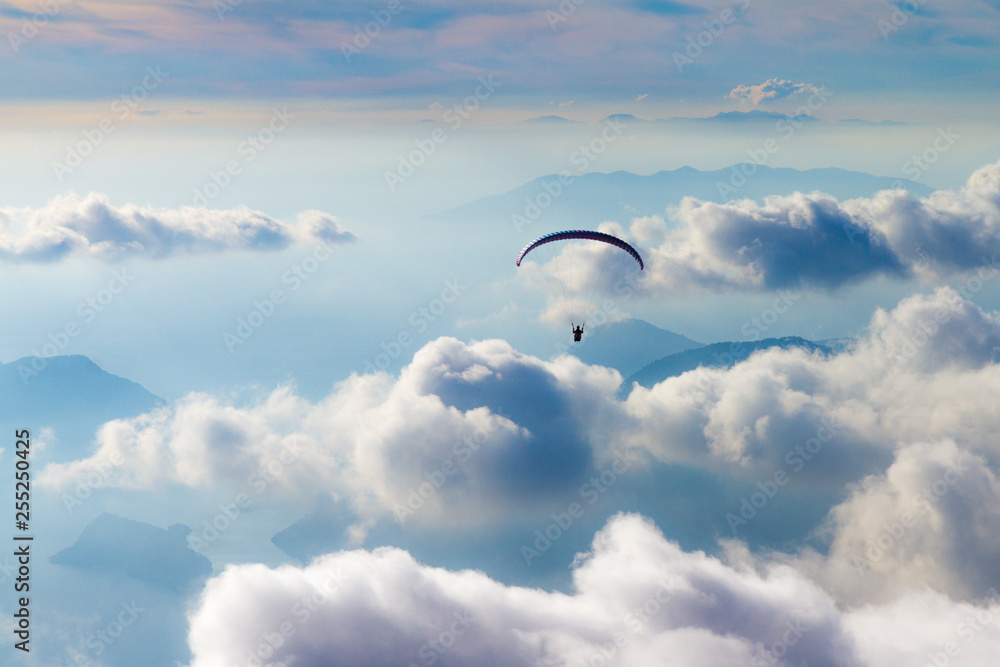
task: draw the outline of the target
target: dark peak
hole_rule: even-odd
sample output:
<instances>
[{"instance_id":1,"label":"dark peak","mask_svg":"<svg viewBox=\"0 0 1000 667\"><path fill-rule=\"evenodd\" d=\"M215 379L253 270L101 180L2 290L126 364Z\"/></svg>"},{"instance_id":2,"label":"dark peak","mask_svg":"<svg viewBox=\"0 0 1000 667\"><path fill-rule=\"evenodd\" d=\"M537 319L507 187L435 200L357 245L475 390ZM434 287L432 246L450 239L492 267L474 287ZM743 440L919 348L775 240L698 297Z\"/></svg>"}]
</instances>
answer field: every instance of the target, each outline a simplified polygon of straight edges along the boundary
<instances>
[{"instance_id":1,"label":"dark peak","mask_svg":"<svg viewBox=\"0 0 1000 667\"><path fill-rule=\"evenodd\" d=\"M643 119L640 119L631 114L617 113L608 116L600 121L599 122L619 121L626 122L649 122Z\"/></svg>"}]
</instances>

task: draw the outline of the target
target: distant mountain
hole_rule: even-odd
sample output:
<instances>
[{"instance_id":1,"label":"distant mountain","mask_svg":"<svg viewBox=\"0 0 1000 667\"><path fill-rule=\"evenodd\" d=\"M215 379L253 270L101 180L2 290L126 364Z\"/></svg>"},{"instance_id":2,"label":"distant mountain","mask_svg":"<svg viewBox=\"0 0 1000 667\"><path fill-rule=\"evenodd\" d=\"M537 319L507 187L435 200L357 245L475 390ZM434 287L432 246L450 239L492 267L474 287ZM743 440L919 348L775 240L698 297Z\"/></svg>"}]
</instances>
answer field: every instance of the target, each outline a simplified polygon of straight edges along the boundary
<instances>
[{"instance_id":1,"label":"distant mountain","mask_svg":"<svg viewBox=\"0 0 1000 667\"><path fill-rule=\"evenodd\" d=\"M731 192L731 179L738 166L706 172L689 167L643 176L624 171L609 173L588 173L577 176L567 185L560 185L558 175L543 176L507 193L482 198L429 217L439 220L496 224L510 227L518 218L528 222L522 231L527 236L536 225L539 233L559 227L595 227L606 220L629 222L632 218L650 215L663 215L667 207L678 204L685 196L721 203L731 198L746 198L760 200L769 195L786 195L796 192L824 191L842 200L870 196L883 189L903 188L919 196L929 195L933 188L913 181L878 176L835 168L802 170L758 166L742 186Z\"/></svg>"},{"instance_id":2,"label":"distant mountain","mask_svg":"<svg viewBox=\"0 0 1000 667\"><path fill-rule=\"evenodd\" d=\"M635 383L648 388L671 377L675 377L701 366L720 368L728 368L746 359L756 351L777 347L784 349L796 347L828 354L832 352L830 347L798 337L785 337L764 339L756 341L720 342L666 356L645 366L627 377L620 392L623 396L628 394Z\"/></svg>"},{"instance_id":3,"label":"distant mountain","mask_svg":"<svg viewBox=\"0 0 1000 667\"><path fill-rule=\"evenodd\" d=\"M124 573L134 578L162 588L179 592L188 590L212 573L212 564L207 558L191 550L185 540L191 528L177 523L164 530L148 524L123 518L109 513L102 513L86 527L75 544L51 556L50 563L81 568L100 568Z\"/></svg>"},{"instance_id":4,"label":"distant mountain","mask_svg":"<svg viewBox=\"0 0 1000 667\"><path fill-rule=\"evenodd\" d=\"M568 351L586 363L614 368L626 377L642 368L652 360L702 346L702 344L678 334L665 330L639 319L628 319L603 325L586 332L582 341L572 346Z\"/></svg>"},{"instance_id":5,"label":"distant mountain","mask_svg":"<svg viewBox=\"0 0 1000 667\"><path fill-rule=\"evenodd\" d=\"M536 117L523 120L520 124L582 124L581 122L556 115L543 115L545 116Z\"/></svg>"},{"instance_id":6,"label":"distant mountain","mask_svg":"<svg viewBox=\"0 0 1000 667\"><path fill-rule=\"evenodd\" d=\"M783 120L803 122L820 122L815 117L804 114L800 114L793 116L781 113L759 110L752 110L744 112L740 111L721 112L709 118L703 119L686 119L676 118L671 120L721 121L731 123L738 122L774 122Z\"/></svg>"},{"instance_id":7,"label":"distant mountain","mask_svg":"<svg viewBox=\"0 0 1000 667\"><path fill-rule=\"evenodd\" d=\"M638 118L631 114L617 113L619 114L612 114L603 119L600 123L613 122L621 122L627 126L629 123L641 123L658 122Z\"/></svg>"},{"instance_id":8,"label":"distant mountain","mask_svg":"<svg viewBox=\"0 0 1000 667\"><path fill-rule=\"evenodd\" d=\"M882 126L886 127L893 126L907 126L908 123L890 120L873 121L861 119L843 119L836 122L839 124L855 126Z\"/></svg>"},{"instance_id":9,"label":"distant mountain","mask_svg":"<svg viewBox=\"0 0 1000 667\"><path fill-rule=\"evenodd\" d=\"M834 354L839 354L843 352L849 351L854 347L858 340L856 337L841 337L837 338L826 339L814 342L819 345L829 349Z\"/></svg>"},{"instance_id":10,"label":"distant mountain","mask_svg":"<svg viewBox=\"0 0 1000 667\"><path fill-rule=\"evenodd\" d=\"M748 111L737 111L721 112L709 117L673 117L666 119L641 119L631 114L611 114L600 122L609 122L620 121L625 124L636 123L714 123L720 122L729 123L742 123L775 122L783 120L794 120L800 122L823 122L813 116L804 114L792 116L776 112L760 110L752 110Z\"/></svg>"},{"instance_id":11,"label":"distant mountain","mask_svg":"<svg viewBox=\"0 0 1000 667\"><path fill-rule=\"evenodd\" d=\"M271 542L288 555L304 563L319 555L346 548L345 532L350 525L357 520L356 516L342 505L336 503L328 497L319 498L317 510L305 516L272 537Z\"/></svg>"},{"instance_id":12,"label":"distant mountain","mask_svg":"<svg viewBox=\"0 0 1000 667\"><path fill-rule=\"evenodd\" d=\"M84 355L44 357L26 357L0 366L0 429L28 428L37 434L42 428L53 428L59 441L59 447L44 452L48 461L66 461L86 455L97 427L107 421L135 416L151 410L163 401L136 383L104 371Z\"/></svg>"}]
</instances>

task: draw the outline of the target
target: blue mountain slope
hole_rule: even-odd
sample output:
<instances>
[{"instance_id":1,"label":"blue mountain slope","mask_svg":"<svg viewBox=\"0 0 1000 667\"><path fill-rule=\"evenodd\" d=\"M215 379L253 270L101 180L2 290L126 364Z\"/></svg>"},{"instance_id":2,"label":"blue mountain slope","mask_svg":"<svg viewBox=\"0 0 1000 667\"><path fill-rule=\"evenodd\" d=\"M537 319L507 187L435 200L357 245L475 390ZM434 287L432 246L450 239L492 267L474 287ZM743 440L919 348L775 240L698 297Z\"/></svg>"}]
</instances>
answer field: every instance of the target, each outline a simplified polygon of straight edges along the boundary
<instances>
[{"instance_id":1,"label":"blue mountain slope","mask_svg":"<svg viewBox=\"0 0 1000 667\"><path fill-rule=\"evenodd\" d=\"M527 236L536 231L540 234L559 226L592 228L605 221L612 220L627 223L635 217L664 214L667 207L676 205L686 196L719 203L738 198L760 200L767 196L819 191L830 194L841 200L870 196L884 189L901 188L924 197L933 190L917 182L834 168L802 170L761 166L733 193L718 185L730 186L733 167L712 171L701 171L688 167L643 176L623 171L609 173L589 173L577 176L567 185L560 184L558 175L543 176L507 193L486 197L434 215L432 219L473 224L484 223L512 226L517 215L526 222L517 230Z\"/></svg>"},{"instance_id":2,"label":"blue mountain slope","mask_svg":"<svg viewBox=\"0 0 1000 667\"><path fill-rule=\"evenodd\" d=\"M113 419L131 417L151 410L163 401L138 384L106 372L85 356L53 356L45 359L28 357L0 365L0 429L11 432L15 429L27 428L37 434L44 428L53 428L59 444L45 452L48 461L65 461L86 455L96 430L102 424Z\"/></svg>"},{"instance_id":3,"label":"blue mountain slope","mask_svg":"<svg viewBox=\"0 0 1000 667\"><path fill-rule=\"evenodd\" d=\"M50 557L50 563L81 568L98 568L121 572L134 578L168 590L179 591L188 590L212 573L212 566L210 560L188 548L186 537L190 530L187 526L175 524L164 530L148 524L123 518L109 513L102 513L84 529L76 543Z\"/></svg>"},{"instance_id":4,"label":"blue mountain slope","mask_svg":"<svg viewBox=\"0 0 1000 667\"><path fill-rule=\"evenodd\" d=\"M668 378L677 376L702 366L718 368L728 368L746 359L755 352L776 347L784 349L796 347L812 352L818 351L828 355L833 351L830 347L797 337L763 339L758 341L724 342L716 343L670 355L649 364L627 377L621 388L620 395L627 395L636 383L643 387L649 388Z\"/></svg>"},{"instance_id":5,"label":"blue mountain slope","mask_svg":"<svg viewBox=\"0 0 1000 667\"><path fill-rule=\"evenodd\" d=\"M703 345L682 335L665 330L639 319L628 319L595 327L592 331L588 331L581 342L570 347L569 352L589 364L614 368L627 377L655 359L693 348L697 348Z\"/></svg>"}]
</instances>

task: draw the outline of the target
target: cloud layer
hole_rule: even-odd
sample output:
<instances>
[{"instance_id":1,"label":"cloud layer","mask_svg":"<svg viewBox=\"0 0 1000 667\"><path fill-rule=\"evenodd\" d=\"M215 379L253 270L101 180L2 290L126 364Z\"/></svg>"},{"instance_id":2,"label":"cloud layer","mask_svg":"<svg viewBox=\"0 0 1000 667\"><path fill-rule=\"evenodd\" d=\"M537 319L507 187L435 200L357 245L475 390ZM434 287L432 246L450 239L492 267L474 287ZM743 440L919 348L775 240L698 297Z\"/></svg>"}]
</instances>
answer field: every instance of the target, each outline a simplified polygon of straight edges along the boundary
<instances>
[{"instance_id":1,"label":"cloud layer","mask_svg":"<svg viewBox=\"0 0 1000 667\"><path fill-rule=\"evenodd\" d=\"M513 498L529 507L536 500L560 493L596 465L593 420L612 406L608 401L621 380L614 370L587 366L571 356L545 362L520 353L501 340L469 344L443 337L419 350L397 380L383 373L350 378L317 404L306 401L284 386L256 406L237 408L206 395L193 394L171 406L137 418L110 422L98 433L96 454L88 460L47 466L41 478L52 487L68 487L95 471L112 469L107 485L146 490L170 483L203 489L220 483L250 491L267 476L259 474L273 464L283 471L269 486L281 495L310 499L331 490L349 496L361 516L374 519L389 512L406 521L419 505L419 520L483 522L502 517Z\"/></svg>"},{"instance_id":2,"label":"cloud layer","mask_svg":"<svg viewBox=\"0 0 1000 667\"><path fill-rule=\"evenodd\" d=\"M361 541L372 524L388 521L454 531L504 522L534 529L554 505L581 498L581 484L601 476L619 456L648 471L679 464L752 485L755 491L729 508L714 508L729 538L744 539L749 522L766 520L768 503L780 493L802 498L834 498L826 524L813 526L830 548L791 551L778 558L807 574L843 604L881 603L925 585L957 599L976 600L1000 575L995 556L1000 547L1000 489L993 471L1000 461L1000 421L993 402L1000 388L1000 319L946 288L905 299L893 311L876 311L867 334L837 356L774 347L730 368L702 367L649 388L635 387L624 401L616 397L621 379L615 371L586 365L570 355L543 362L496 340L468 343L445 337L425 345L396 379L384 373L352 377L316 404L299 397L288 387L281 387L256 406L236 407L196 393L171 406L137 418L107 423L98 435L95 454L87 460L46 466L38 479L41 485L65 490L91 474L104 474L107 486L150 490L167 483L259 494L269 488L268 502L307 502L324 493L348 502L357 519L350 537Z\"/></svg>"},{"instance_id":3,"label":"cloud layer","mask_svg":"<svg viewBox=\"0 0 1000 667\"><path fill-rule=\"evenodd\" d=\"M963 273L982 287L982 281L995 278L1000 270L1000 162L975 171L961 189L937 191L922 199L903 190L885 190L872 197L843 201L818 192L766 197L762 203L747 199L719 204L686 197L668 218L648 217L635 219L626 233L617 223L605 223L600 230L628 239L638 246L648 265L636 285L641 292L658 297L699 290L731 290L768 291L797 288L831 290L879 277L933 281ZM579 271L592 276L602 274L600 257L569 248L548 264L548 280L559 286L567 282L555 267L557 262L574 261ZM719 183L738 192L738 180L735 186Z\"/></svg>"},{"instance_id":4,"label":"cloud layer","mask_svg":"<svg viewBox=\"0 0 1000 667\"><path fill-rule=\"evenodd\" d=\"M959 650L962 665L986 665L1000 648L1000 631L992 621L1000 612L1000 599L989 599L978 605L959 604L931 592L909 594L891 605L844 612L821 589L790 567L777 565L754 569L738 551L723 559L683 551L639 515L618 515L595 537L592 549L574 564L572 595L505 586L475 571L453 572L421 565L404 551L390 548L329 554L304 567L231 566L208 584L190 619L191 667L237 664L260 664L308 667L323 665L481 665L486 666L589 665L654 666L669 663L689 667L808 664L822 666L917 664L930 653ZM916 627L934 629L926 634L911 632Z\"/></svg>"},{"instance_id":5,"label":"cloud layer","mask_svg":"<svg viewBox=\"0 0 1000 667\"><path fill-rule=\"evenodd\" d=\"M335 218L320 211L312 210L301 213L295 224L287 224L245 207L227 210L214 210L188 206L178 209L155 209L128 204L116 208L103 194L91 193L84 197L71 193L54 199L40 209L0 209L0 262L54 262L70 256L92 256L108 262L135 256L162 258L177 254L219 252L229 250L278 250L296 241L321 241L327 243L345 243L355 239L354 235L342 229Z\"/></svg>"}]
</instances>

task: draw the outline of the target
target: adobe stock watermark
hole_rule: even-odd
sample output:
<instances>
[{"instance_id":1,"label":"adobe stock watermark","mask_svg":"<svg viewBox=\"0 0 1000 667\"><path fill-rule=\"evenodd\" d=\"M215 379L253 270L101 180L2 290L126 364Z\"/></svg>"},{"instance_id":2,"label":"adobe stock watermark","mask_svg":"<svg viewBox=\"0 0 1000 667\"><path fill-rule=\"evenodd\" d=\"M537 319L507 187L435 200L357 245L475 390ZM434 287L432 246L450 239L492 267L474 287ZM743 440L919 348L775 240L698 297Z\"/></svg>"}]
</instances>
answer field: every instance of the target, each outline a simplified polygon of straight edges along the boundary
<instances>
[{"instance_id":1,"label":"adobe stock watermark","mask_svg":"<svg viewBox=\"0 0 1000 667\"><path fill-rule=\"evenodd\" d=\"M49 334L41 349L32 349L30 362L18 364L17 372L23 384L27 386L32 378L36 377L48 367L48 359L62 354L69 345L71 341L82 333L84 326L96 320L99 314L104 312L131 283L135 276L129 274L126 268L119 270L112 270L112 277L106 286L79 303L76 312L80 319L70 319L60 329Z\"/></svg>"},{"instance_id":2,"label":"adobe stock watermark","mask_svg":"<svg viewBox=\"0 0 1000 667\"><path fill-rule=\"evenodd\" d=\"M555 31L558 25L565 22L574 14L578 7L584 4L588 0L561 0L557 8L557 11L547 10L545 14L546 19L551 29Z\"/></svg>"},{"instance_id":3,"label":"adobe stock watermark","mask_svg":"<svg viewBox=\"0 0 1000 667\"><path fill-rule=\"evenodd\" d=\"M761 654L751 659L751 667L776 667L786 663L782 660L791 647L795 646L810 629L796 619L789 619L784 624L785 630L782 634L781 638L775 641Z\"/></svg>"},{"instance_id":4,"label":"adobe stock watermark","mask_svg":"<svg viewBox=\"0 0 1000 667\"><path fill-rule=\"evenodd\" d=\"M263 299L253 300L251 309L246 315L236 318L236 325L232 332L226 330L222 335L223 341L230 354L234 354L245 343L270 319L287 300L288 294L297 292L302 286L333 254L334 248L321 239L316 239L311 253L288 268L281 276L281 284L288 286L288 293L280 288L274 288Z\"/></svg>"},{"instance_id":5,"label":"adobe stock watermark","mask_svg":"<svg viewBox=\"0 0 1000 667\"><path fill-rule=\"evenodd\" d=\"M528 567L550 549L552 545L571 529L575 522L584 515L586 507L594 505L618 480L637 460L632 452L624 453L617 449L609 466L586 482L580 489L579 494L582 500L586 501L586 505L574 501L568 505L565 512L550 514L553 522L544 528L534 531L535 539L532 545L523 544L520 550Z\"/></svg>"},{"instance_id":6,"label":"adobe stock watermark","mask_svg":"<svg viewBox=\"0 0 1000 667\"><path fill-rule=\"evenodd\" d=\"M194 529L187 537L188 547L199 554L221 537L234 523L240 519L253 504L255 498L259 498L281 478L290 467L297 463L302 452L301 446L288 438L276 455L262 462L249 476L246 481L247 490L240 490L229 503L222 503L218 505L219 512L210 518L203 521L197 534Z\"/></svg>"},{"instance_id":7,"label":"adobe stock watermark","mask_svg":"<svg viewBox=\"0 0 1000 667\"><path fill-rule=\"evenodd\" d=\"M889 16L885 18L881 18L876 22L883 39L888 40L890 35L896 32L906 24L912 16L918 14L922 6L928 0L904 0L892 3Z\"/></svg>"},{"instance_id":8,"label":"adobe stock watermark","mask_svg":"<svg viewBox=\"0 0 1000 667\"><path fill-rule=\"evenodd\" d=\"M213 0L213 6L220 22L225 20L225 15L232 12L243 3L243 0Z\"/></svg>"},{"instance_id":9,"label":"adobe stock watermark","mask_svg":"<svg viewBox=\"0 0 1000 667\"><path fill-rule=\"evenodd\" d=\"M126 629L134 624L138 618L146 609L138 606L134 599L130 603L122 602L120 606L123 610L118 613L117 617L103 628L88 637L86 644L93 652L96 657L100 657L124 633Z\"/></svg>"},{"instance_id":10,"label":"adobe stock watermark","mask_svg":"<svg viewBox=\"0 0 1000 667\"><path fill-rule=\"evenodd\" d=\"M771 306L761 311L760 315L753 317L742 325L740 330L745 339L758 340L786 313L790 310L801 297L801 294L789 289L780 289L775 291L777 295Z\"/></svg>"},{"instance_id":11,"label":"adobe stock watermark","mask_svg":"<svg viewBox=\"0 0 1000 667\"><path fill-rule=\"evenodd\" d=\"M751 0L730 0L736 7L735 9L728 7L720 11L716 19L706 19L701 22L706 28L693 35L688 35L686 39L687 45L683 53L675 50L671 56L679 73L683 73L684 67L692 64L704 54L706 50L712 47L728 26L734 23L741 12L747 11L751 4Z\"/></svg>"},{"instance_id":12,"label":"adobe stock watermark","mask_svg":"<svg viewBox=\"0 0 1000 667\"><path fill-rule=\"evenodd\" d=\"M64 492L59 496L67 513L72 514L78 506L82 506L85 501L92 497L94 490L102 488L111 477L115 469L123 464L125 459L120 451L114 451L109 458L110 460L97 464L94 469L84 478L78 479L72 494Z\"/></svg>"},{"instance_id":13,"label":"adobe stock watermark","mask_svg":"<svg viewBox=\"0 0 1000 667\"><path fill-rule=\"evenodd\" d=\"M902 173L912 180L917 181L937 162L944 153L948 152L961 136L950 125L946 128L941 127L937 128L937 136L930 145L919 154L913 156L902 165Z\"/></svg>"},{"instance_id":14,"label":"adobe stock watermark","mask_svg":"<svg viewBox=\"0 0 1000 667\"><path fill-rule=\"evenodd\" d=\"M346 577L339 568L325 571L329 576L320 586L314 587L312 592L301 596L292 606L282 621L275 626L273 630L262 633L259 637L254 648L247 650L242 663L245 667L263 667L274 664L273 660L278 650L282 647L304 626L309 622L330 597L337 593L344 584Z\"/></svg>"},{"instance_id":15,"label":"adobe stock watermark","mask_svg":"<svg viewBox=\"0 0 1000 667\"><path fill-rule=\"evenodd\" d=\"M452 455L445 459L437 469L424 474L426 481L409 490L405 504L396 503L393 510L397 522L402 525L410 517L416 514L460 469L460 465L468 462L489 440L492 435L499 429L502 418L509 419L503 412L502 408L498 408L497 414L491 414L486 424L477 428L473 434L465 436L452 447Z\"/></svg>"},{"instance_id":16,"label":"adobe stock watermark","mask_svg":"<svg viewBox=\"0 0 1000 667\"><path fill-rule=\"evenodd\" d=\"M935 481L924 486L911 500L911 504L917 508L912 511L905 511L900 514L897 520L883 523L881 533L873 540L867 540L864 551L855 553L850 561L863 577L879 560L893 549L916 523L921 514L931 514L934 505L950 492L951 488L958 483L970 467L960 461L948 466L947 470Z\"/></svg>"},{"instance_id":17,"label":"adobe stock watermark","mask_svg":"<svg viewBox=\"0 0 1000 667\"><path fill-rule=\"evenodd\" d=\"M632 637L640 632L649 625L650 621L669 605L674 596L673 590L679 588L681 584L673 581L673 577L668 577L669 581L660 580L657 590L640 604L633 606L624 617L622 624L624 628L613 633L610 639L597 648L584 663L576 663L592 667L604 667L615 664L614 660L619 653L630 641ZM561 661L554 661L547 659L542 664L555 666L565 664Z\"/></svg>"},{"instance_id":18,"label":"adobe stock watermark","mask_svg":"<svg viewBox=\"0 0 1000 667\"><path fill-rule=\"evenodd\" d=\"M28 18L22 19L19 34L7 31L7 39L12 51L16 55L25 44L35 38L48 23L61 12L63 5L69 4L70 0L41 0L36 3L40 11L34 13Z\"/></svg>"},{"instance_id":19,"label":"adobe stock watermark","mask_svg":"<svg viewBox=\"0 0 1000 667\"><path fill-rule=\"evenodd\" d=\"M52 166L53 172L59 182L81 165L86 157L92 154L116 129L116 123L127 119L139 111L139 103L145 100L152 91L158 88L169 73L161 71L160 65L146 67L145 74L140 83L111 103L109 113L102 117L95 127L82 131L83 139L72 145L67 145L64 162L53 161Z\"/></svg>"},{"instance_id":20,"label":"adobe stock watermark","mask_svg":"<svg viewBox=\"0 0 1000 667\"><path fill-rule=\"evenodd\" d=\"M228 160L218 172L209 170L209 177L200 188L196 187L193 191L192 206L205 207L231 185L233 178L241 174L243 169L254 160L273 143L277 136L285 130L296 116L284 107L280 110L275 107L267 124L255 133L249 135L236 147L237 158Z\"/></svg>"},{"instance_id":21,"label":"adobe stock watermark","mask_svg":"<svg viewBox=\"0 0 1000 667\"><path fill-rule=\"evenodd\" d=\"M521 212L511 214L511 221L516 232L520 233L523 228L532 224L552 205L575 180L573 172L567 169L559 171L555 180L547 180L542 183L543 191L525 198L525 205ZM576 175L581 175L622 136L627 125L618 118L605 120L601 132L587 143L579 146L569 155L569 162L575 169Z\"/></svg>"},{"instance_id":22,"label":"adobe stock watermark","mask_svg":"<svg viewBox=\"0 0 1000 667\"><path fill-rule=\"evenodd\" d=\"M954 130L952 125L937 128L937 135L929 145L921 152L913 155L901 165L901 172L911 180L917 181L936 164L939 159L952 148L962 136ZM855 243L855 236L867 236L868 230L863 228L847 219L842 226L851 244ZM905 189L905 185L901 179L895 179L891 185L891 190ZM926 253L921 253L921 258L926 263L928 259Z\"/></svg>"},{"instance_id":23,"label":"adobe stock watermark","mask_svg":"<svg viewBox=\"0 0 1000 667\"><path fill-rule=\"evenodd\" d=\"M815 435L788 450L783 460L790 469L787 473L783 467L775 470L771 477L756 482L757 491L750 494L749 498L741 496L738 514L732 512L726 513L726 519L735 537L739 528L746 526L778 493L780 489L787 485L794 475L804 469L807 463L817 456L826 444L832 441L844 426L834 416L824 416L819 419L821 425L817 429Z\"/></svg>"},{"instance_id":24,"label":"adobe stock watermark","mask_svg":"<svg viewBox=\"0 0 1000 667\"><path fill-rule=\"evenodd\" d=\"M944 308L935 310L932 318L922 319L908 332L903 331L903 340L896 349L888 348L887 353L891 362L896 365L906 364L940 332L943 325L950 321L952 315ZM950 286L958 294L948 294L950 304L961 307L963 299L970 301L975 294L982 290L986 283L1000 275L1000 265L995 254L990 258L982 257L982 263L969 278L959 284Z\"/></svg>"},{"instance_id":25,"label":"adobe stock watermark","mask_svg":"<svg viewBox=\"0 0 1000 667\"><path fill-rule=\"evenodd\" d=\"M437 321L446 311L469 287L456 278L446 281L438 296L412 312L407 321L409 326L400 330L394 338L380 343L379 347L382 351L371 358L365 360L362 374L367 375L386 370L415 340L414 334L420 334L427 330L433 322Z\"/></svg>"},{"instance_id":26,"label":"adobe stock watermark","mask_svg":"<svg viewBox=\"0 0 1000 667\"><path fill-rule=\"evenodd\" d=\"M958 636L964 638L966 646L974 641L983 632L995 624L999 614L993 611L994 607L1000 606L1000 597L995 586L986 593L985 608L976 609L975 614L968 615L956 626L955 631ZM927 656L928 660L922 667L946 667L951 663L952 659L960 656L962 652L962 646L956 641L948 641L937 650L928 652Z\"/></svg>"},{"instance_id":27,"label":"adobe stock watermark","mask_svg":"<svg viewBox=\"0 0 1000 667\"><path fill-rule=\"evenodd\" d=\"M801 294L791 290L785 289L776 291L776 296L771 305L763 309L759 315L752 317L743 323L740 330L745 339L731 342L728 349L721 354L717 352L712 353L715 363L707 367L717 369L729 368L739 362L744 357L744 348L748 346L747 339L754 341L761 340L770 328L800 300ZM698 389L706 389L710 380L709 376L701 375L698 381Z\"/></svg>"},{"instance_id":28,"label":"adobe stock watermark","mask_svg":"<svg viewBox=\"0 0 1000 667\"><path fill-rule=\"evenodd\" d=\"M426 138L414 140L415 149L404 155L398 155L396 170L385 170L384 176L388 189L393 193L437 152L438 148L448 141L448 132L443 128L434 128ZM452 131L459 129L481 106L485 102L490 99L502 83L494 79L494 73L487 76L478 78L478 84L472 93L463 100L443 112L442 117Z\"/></svg>"},{"instance_id":29,"label":"adobe stock watermark","mask_svg":"<svg viewBox=\"0 0 1000 667\"><path fill-rule=\"evenodd\" d=\"M427 640L417 651L417 655L422 660L420 664L413 662L409 663L408 667L420 667L424 665L430 666L438 662L444 654L453 648L456 644L476 622L476 618L466 610L453 612L452 616L455 620L445 629L435 636Z\"/></svg>"},{"instance_id":30,"label":"adobe stock watermark","mask_svg":"<svg viewBox=\"0 0 1000 667\"><path fill-rule=\"evenodd\" d=\"M373 18L362 26L355 26L354 31L355 35L350 43L343 41L340 44L341 53L349 65L352 61L353 56L359 55L373 43L391 23L394 17L404 9L400 0L389 0L384 9L373 10L369 11Z\"/></svg>"},{"instance_id":31,"label":"adobe stock watermark","mask_svg":"<svg viewBox=\"0 0 1000 667\"><path fill-rule=\"evenodd\" d=\"M804 116L813 119L813 113L823 107L834 94L821 86L814 88L804 104L800 105L793 114L779 120L774 125L773 136L765 140L760 148L746 150L751 161L731 166L728 182L720 180L716 181L716 188L720 196L728 200L754 176L761 166L766 166L771 157L780 151L783 147L807 121L799 119Z\"/></svg>"}]
</instances>

